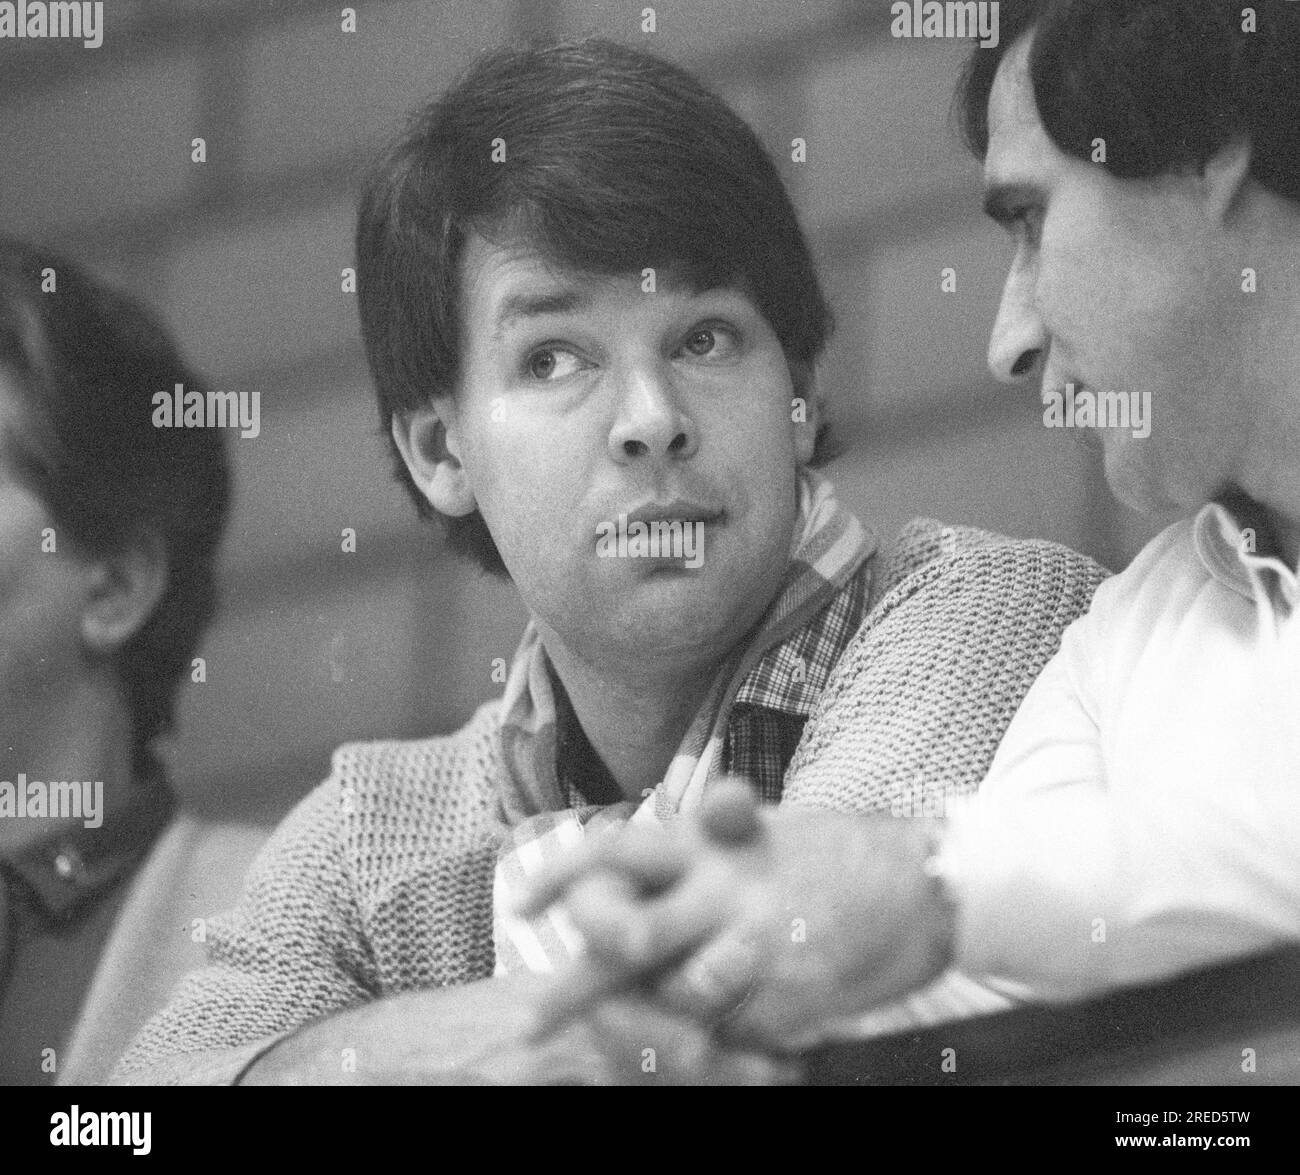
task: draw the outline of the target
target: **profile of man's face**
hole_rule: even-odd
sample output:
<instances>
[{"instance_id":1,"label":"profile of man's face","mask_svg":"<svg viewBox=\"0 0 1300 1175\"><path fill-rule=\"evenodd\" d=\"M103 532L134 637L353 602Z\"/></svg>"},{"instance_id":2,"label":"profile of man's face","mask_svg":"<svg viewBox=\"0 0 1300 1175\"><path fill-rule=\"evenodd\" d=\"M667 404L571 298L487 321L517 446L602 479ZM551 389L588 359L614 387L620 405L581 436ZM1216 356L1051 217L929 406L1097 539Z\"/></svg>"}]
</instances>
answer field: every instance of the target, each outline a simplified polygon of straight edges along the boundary
<instances>
[{"instance_id":1,"label":"profile of man's face","mask_svg":"<svg viewBox=\"0 0 1300 1175\"><path fill-rule=\"evenodd\" d=\"M448 451L459 464L514 583L531 611L574 650L589 656L692 658L721 655L745 635L774 596L785 572L797 506L797 471L812 455L817 419L794 410L791 374L776 334L750 298L734 287L695 292L662 273L611 278L556 270L528 247L501 248L474 237L463 261L462 379L455 395L441 402ZM598 548L610 525L639 510L696 524L703 530L698 567L682 559L611 557Z\"/></svg>"},{"instance_id":2,"label":"profile of man's face","mask_svg":"<svg viewBox=\"0 0 1300 1175\"><path fill-rule=\"evenodd\" d=\"M1061 152L1040 122L1027 66L1031 40L1026 36L1008 52L998 71L989 101L989 145L985 160L986 206L1014 237L1015 250L990 344L989 365L998 378L1040 381L1043 395L1064 394L1068 383L1079 393L1123 395L1133 410L1149 404L1150 436L1134 437L1132 428L1088 430L1103 445L1108 479L1117 496L1143 511L1181 510L1201 504L1237 476L1251 413L1241 400L1242 355L1234 326L1239 305L1241 267L1249 262L1237 256L1200 177L1189 172L1143 180L1117 179L1103 166ZM1038 363L1028 366L1023 357L1037 350Z\"/></svg>"},{"instance_id":3,"label":"profile of man's face","mask_svg":"<svg viewBox=\"0 0 1300 1175\"><path fill-rule=\"evenodd\" d=\"M15 378L0 367L0 721L4 721L6 738L15 743L32 730L47 694L59 683L71 682L81 671L81 613L84 564L75 554L70 535L61 534L44 502L16 473L9 456L11 439L30 424Z\"/></svg>"}]
</instances>

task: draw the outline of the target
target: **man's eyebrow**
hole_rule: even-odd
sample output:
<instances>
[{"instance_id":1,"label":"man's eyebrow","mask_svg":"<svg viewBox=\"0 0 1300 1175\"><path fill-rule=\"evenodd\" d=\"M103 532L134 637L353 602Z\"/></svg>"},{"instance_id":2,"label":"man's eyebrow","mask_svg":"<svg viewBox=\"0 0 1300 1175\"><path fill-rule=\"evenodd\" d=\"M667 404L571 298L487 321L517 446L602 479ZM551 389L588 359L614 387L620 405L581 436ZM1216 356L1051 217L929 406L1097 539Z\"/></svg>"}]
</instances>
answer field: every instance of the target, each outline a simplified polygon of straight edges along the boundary
<instances>
[{"instance_id":1,"label":"man's eyebrow","mask_svg":"<svg viewBox=\"0 0 1300 1175\"><path fill-rule=\"evenodd\" d=\"M544 315L568 313L581 308L590 302L590 295L578 288L565 288L538 292L513 294L504 299L498 308L493 335L499 340L506 328L518 319L536 317Z\"/></svg>"},{"instance_id":2,"label":"man's eyebrow","mask_svg":"<svg viewBox=\"0 0 1300 1175\"><path fill-rule=\"evenodd\" d=\"M994 183L986 187L983 203L983 209L986 215L1002 226L1008 227L1014 224L1021 210L1027 205L1041 204L1044 196L1043 190L1033 184L1019 183Z\"/></svg>"}]
</instances>

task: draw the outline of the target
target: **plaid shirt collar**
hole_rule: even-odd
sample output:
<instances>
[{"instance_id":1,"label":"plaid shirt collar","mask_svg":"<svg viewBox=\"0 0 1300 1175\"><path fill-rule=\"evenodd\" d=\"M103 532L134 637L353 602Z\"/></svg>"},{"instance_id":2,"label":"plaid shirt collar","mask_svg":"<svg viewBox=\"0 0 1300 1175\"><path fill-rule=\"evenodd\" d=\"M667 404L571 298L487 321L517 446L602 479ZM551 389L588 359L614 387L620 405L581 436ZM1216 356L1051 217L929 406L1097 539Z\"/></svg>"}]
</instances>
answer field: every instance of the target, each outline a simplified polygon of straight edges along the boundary
<instances>
[{"instance_id":1,"label":"plaid shirt collar","mask_svg":"<svg viewBox=\"0 0 1300 1175\"><path fill-rule=\"evenodd\" d=\"M728 769L750 777L766 802L778 801L786 766L838 660L864 619L873 561L869 556L829 604L806 624L767 651L741 682L732 711L727 752ZM614 803L623 798L614 780L582 732L562 685L551 671L557 710L556 775L570 806Z\"/></svg>"},{"instance_id":2,"label":"plaid shirt collar","mask_svg":"<svg viewBox=\"0 0 1300 1175\"><path fill-rule=\"evenodd\" d=\"M735 704L758 706L804 721L812 715L832 670L863 619L872 561L868 558L827 606L807 624L766 652L745 678L738 691Z\"/></svg>"}]
</instances>

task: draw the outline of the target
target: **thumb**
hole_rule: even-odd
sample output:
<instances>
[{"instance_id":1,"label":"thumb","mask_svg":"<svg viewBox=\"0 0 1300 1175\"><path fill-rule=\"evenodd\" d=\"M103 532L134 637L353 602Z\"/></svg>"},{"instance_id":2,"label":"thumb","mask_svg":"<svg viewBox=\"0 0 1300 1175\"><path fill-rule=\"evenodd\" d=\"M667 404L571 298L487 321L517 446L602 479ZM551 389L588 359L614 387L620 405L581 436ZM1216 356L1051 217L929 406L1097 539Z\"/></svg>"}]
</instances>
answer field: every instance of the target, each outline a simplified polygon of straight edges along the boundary
<instances>
[{"instance_id":1,"label":"thumb","mask_svg":"<svg viewBox=\"0 0 1300 1175\"><path fill-rule=\"evenodd\" d=\"M728 777L720 780L709 789L702 802L698 814L701 829L708 838L719 844L738 846L756 844L761 840L763 831L758 798L754 787L744 779L737 777Z\"/></svg>"}]
</instances>

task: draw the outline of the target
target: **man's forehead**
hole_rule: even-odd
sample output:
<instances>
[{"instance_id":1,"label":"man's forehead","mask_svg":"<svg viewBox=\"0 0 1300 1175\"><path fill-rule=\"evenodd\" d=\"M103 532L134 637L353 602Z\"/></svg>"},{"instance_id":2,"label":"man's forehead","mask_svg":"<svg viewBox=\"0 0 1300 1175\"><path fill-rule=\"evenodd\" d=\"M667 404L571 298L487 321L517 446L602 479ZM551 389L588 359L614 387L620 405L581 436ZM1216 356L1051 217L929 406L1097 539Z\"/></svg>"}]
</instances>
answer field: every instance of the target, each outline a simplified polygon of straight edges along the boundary
<instances>
[{"instance_id":1,"label":"man's forehead","mask_svg":"<svg viewBox=\"0 0 1300 1175\"><path fill-rule=\"evenodd\" d=\"M477 288L480 294L480 307L485 304L495 313L502 304L523 294L567 294L570 300L593 301L612 292L618 281L616 277L594 274L558 264L536 250L524 245L512 245L488 250L476 257L467 258L467 271L471 281L470 289Z\"/></svg>"},{"instance_id":2,"label":"man's forehead","mask_svg":"<svg viewBox=\"0 0 1300 1175\"><path fill-rule=\"evenodd\" d=\"M641 291L648 276L642 269L620 274L600 274L558 264L528 242L494 244L476 236L468 243L463 264L467 309L472 303L476 314L487 314L496 330L515 317L582 309L602 299L626 295L631 282ZM743 296L748 296L740 283L696 282L687 265L671 263L654 268L654 290L661 294L688 296L714 289L729 289Z\"/></svg>"},{"instance_id":3,"label":"man's forehead","mask_svg":"<svg viewBox=\"0 0 1300 1175\"><path fill-rule=\"evenodd\" d=\"M1053 147L1038 115L1027 63L1032 40L1026 34L1010 49L999 66L990 94L988 108L988 144L984 164L986 186L1027 181L1026 169L1036 163L1045 162Z\"/></svg>"}]
</instances>

